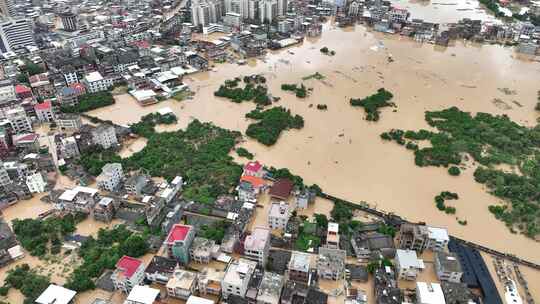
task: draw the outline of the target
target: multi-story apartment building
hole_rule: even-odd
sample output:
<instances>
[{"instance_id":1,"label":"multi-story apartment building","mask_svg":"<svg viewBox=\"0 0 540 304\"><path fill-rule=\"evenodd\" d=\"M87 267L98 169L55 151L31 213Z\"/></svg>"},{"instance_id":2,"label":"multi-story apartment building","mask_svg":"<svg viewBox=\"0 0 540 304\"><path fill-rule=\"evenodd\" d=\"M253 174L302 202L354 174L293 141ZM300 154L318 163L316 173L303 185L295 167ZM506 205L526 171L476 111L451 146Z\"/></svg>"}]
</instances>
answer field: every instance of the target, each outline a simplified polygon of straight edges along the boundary
<instances>
[{"instance_id":1,"label":"multi-story apartment building","mask_svg":"<svg viewBox=\"0 0 540 304\"><path fill-rule=\"evenodd\" d=\"M112 78L104 78L99 72L95 71L90 73L85 76L83 80L83 84L85 85L87 92L91 93L95 93L108 90L113 86L113 82Z\"/></svg>"},{"instance_id":2,"label":"multi-story apartment building","mask_svg":"<svg viewBox=\"0 0 540 304\"><path fill-rule=\"evenodd\" d=\"M214 268L205 268L199 273L198 286L198 290L200 294L204 295L208 294L217 296L221 295L221 285L223 281L225 276L225 272Z\"/></svg>"},{"instance_id":3,"label":"multi-story apartment building","mask_svg":"<svg viewBox=\"0 0 540 304\"><path fill-rule=\"evenodd\" d=\"M242 258L238 260L233 262L229 266L221 283L221 289L223 297L226 299L231 295L235 295L240 297L244 297L248 288L250 280L257 266L256 262L248 260Z\"/></svg>"},{"instance_id":4,"label":"multi-story apartment building","mask_svg":"<svg viewBox=\"0 0 540 304\"><path fill-rule=\"evenodd\" d=\"M191 261L198 263L204 264L208 264L211 260L214 252L219 251L219 245L216 245L215 241L204 238L199 237L195 237L192 243L190 250L190 255Z\"/></svg>"},{"instance_id":5,"label":"multi-story apartment building","mask_svg":"<svg viewBox=\"0 0 540 304\"><path fill-rule=\"evenodd\" d=\"M55 114L53 110L52 104L50 100L46 100L45 102L39 103L34 106L34 110L39 121L42 122L53 122L55 119Z\"/></svg>"},{"instance_id":6,"label":"multi-story apartment building","mask_svg":"<svg viewBox=\"0 0 540 304\"><path fill-rule=\"evenodd\" d=\"M114 126L105 124L102 124L91 131L94 144L98 145L105 149L107 149L117 145L118 141L115 130Z\"/></svg>"},{"instance_id":7,"label":"multi-story apartment building","mask_svg":"<svg viewBox=\"0 0 540 304\"><path fill-rule=\"evenodd\" d=\"M427 226L414 224L410 223L406 223L400 226L399 241L399 248L404 249L408 249L418 251L424 251L428 236Z\"/></svg>"},{"instance_id":8,"label":"multi-story apartment building","mask_svg":"<svg viewBox=\"0 0 540 304\"><path fill-rule=\"evenodd\" d=\"M108 191L112 192L118 190L119 186L123 179L123 174L122 165L119 163L109 163L103 166L101 174L96 178L97 184L99 189Z\"/></svg>"},{"instance_id":9,"label":"multi-story apartment building","mask_svg":"<svg viewBox=\"0 0 540 304\"><path fill-rule=\"evenodd\" d=\"M426 244L426 248L435 251L441 251L445 250L448 244L449 240L449 236L447 230L443 228L433 227L427 227L428 231L428 238Z\"/></svg>"},{"instance_id":10,"label":"multi-story apartment building","mask_svg":"<svg viewBox=\"0 0 540 304\"><path fill-rule=\"evenodd\" d=\"M444 281L456 283L460 283L463 272L460 263L455 253L448 253L439 251L435 253L435 268L437 276L440 281Z\"/></svg>"},{"instance_id":11,"label":"multi-story apartment building","mask_svg":"<svg viewBox=\"0 0 540 304\"><path fill-rule=\"evenodd\" d=\"M197 285L197 274L189 271L178 268L176 268L172 276L166 285L167 291L168 296L181 299L186 300L195 292Z\"/></svg>"},{"instance_id":12,"label":"multi-story apartment building","mask_svg":"<svg viewBox=\"0 0 540 304\"><path fill-rule=\"evenodd\" d=\"M78 186L74 188L66 190L60 195L54 205L56 209L69 211L74 212L82 212L88 214L91 212L94 206L101 198L97 189L86 187Z\"/></svg>"},{"instance_id":13,"label":"multi-story apartment building","mask_svg":"<svg viewBox=\"0 0 540 304\"><path fill-rule=\"evenodd\" d=\"M62 130L70 130L75 131L79 130L82 126L82 120L80 116L76 114L61 114L56 117L56 123L58 127Z\"/></svg>"},{"instance_id":14,"label":"multi-story apartment building","mask_svg":"<svg viewBox=\"0 0 540 304\"><path fill-rule=\"evenodd\" d=\"M108 197L104 197L100 199L100 200L95 206L93 213L94 219L98 221L107 222L107 223L111 221L114 215L115 209L114 203L114 199Z\"/></svg>"},{"instance_id":15,"label":"multi-story apartment building","mask_svg":"<svg viewBox=\"0 0 540 304\"><path fill-rule=\"evenodd\" d=\"M13 52L19 53L24 52L26 47L32 46L36 46L33 33L32 25L32 21L29 19L10 19L0 18L0 53Z\"/></svg>"},{"instance_id":16,"label":"multi-story apartment building","mask_svg":"<svg viewBox=\"0 0 540 304\"><path fill-rule=\"evenodd\" d=\"M31 193L40 193L45 192L45 191L47 184L43 178L42 174L38 172L35 172L27 176L25 182L28 188Z\"/></svg>"},{"instance_id":17,"label":"multi-story apartment building","mask_svg":"<svg viewBox=\"0 0 540 304\"><path fill-rule=\"evenodd\" d=\"M262 265L266 265L266 263L270 247L270 243L271 233L270 229L262 227L255 227L252 232L251 235L247 236L244 243L244 255L248 258L256 261Z\"/></svg>"},{"instance_id":18,"label":"multi-story apartment building","mask_svg":"<svg viewBox=\"0 0 540 304\"><path fill-rule=\"evenodd\" d=\"M143 262L135 258L127 256L123 256L116 264L116 268L111 277L115 289L120 290L126 293L130 292L134 286L141 284L144 279L145 273L144 271L145 269Z\"/></svg>"},{"instance_id":19,"label":"multi-story apartment building","mask_svg":"<svg viewBox=\"0 0 540 304\"><path fill-rule=\"evenodd\" d=\"M290 216L289 205L284 202L280 202L278 203L273 203L269 209L268 220L268 224L271 229L285 229L287 225Z\"/></svg>"},{"instance_id":20,"label":"multi-story apartment building","mask_svg":"<svg viewBox=\"0 0 540 304\"><path fill-rule=\"evenodd\" d=\"M6 118L10 123L13 132L18 134L23 133L30 133L33 131L31 121L29 117L26 114L25 110L21 106L13 109L6 111Z\"/></svg>"},{"instance_id":21,"label":"multi-story apartment building","mask_svg":"<svg viewBox=\"0 0 540 304\"><path fill-rule=\"evenodd\" d=\"M328 223L326 248L330 248L335 249L339 249L339 225L340 224L331 222L332 223Z\"/></svg>"},{"instance_id":22,"label":"multi-story apartment building","mask_svg":"<svg viewBox=\"0 0 540 304\"><path fill-rule=\"evenodd\" d=\"M190 248L194 238L195 238L195 232L193 226L179 224L175 224L171 229L164 243L167 253L170 258L174 258L180 263L186 265L190 262Z\"/></svg>"},{"instance_id":23,"label":"multi-story apartment building","mask_svg":"<svg viewBox=\"0 0 540 304\"><path fill-rule=\"evenodd\" d=\"M395 265L399 279L408 280L415 280L419 272L425 268L423 260L417 258L416 252L412 250L405 250L397 249L395 259Z\"/></svg>"},{"instance_id":24,"label":"multi-story apartment building","mask_svg":"<svg viewBox=\"0 0 540 304\"><path fill-rule=\"evenodd\" d=\"M289 260L288 269L288 275L289 279L295 281L305 283L307 284L309 282L310 268L310 255L302 252L293 251L291 255L291 259Z\"/></svg>"}]
</instances>

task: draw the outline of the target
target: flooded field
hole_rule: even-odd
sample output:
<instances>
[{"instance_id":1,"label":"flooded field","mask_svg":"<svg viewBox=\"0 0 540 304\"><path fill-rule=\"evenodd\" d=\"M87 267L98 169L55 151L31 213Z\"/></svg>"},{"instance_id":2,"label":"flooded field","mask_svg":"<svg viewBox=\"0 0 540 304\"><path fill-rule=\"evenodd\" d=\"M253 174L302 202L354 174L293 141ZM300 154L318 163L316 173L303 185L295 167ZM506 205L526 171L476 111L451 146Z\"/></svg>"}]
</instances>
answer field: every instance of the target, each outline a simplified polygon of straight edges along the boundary
<instances>
[{"instance_id":1,"label":"flooded field","mask_svg":"<svg viewBox=\"0 0 540 304\"><path fill-rule=\"evenodd\" d=\"M468 18L496 23L501 23L494 16L483 8L478 1L472 0L437 0L431 1L427 0L390 0L395 7L408 9L411 13L410 18L421 19L428 22L443 23L452 23L464 18Z\"/></svg>"}]
</instances>

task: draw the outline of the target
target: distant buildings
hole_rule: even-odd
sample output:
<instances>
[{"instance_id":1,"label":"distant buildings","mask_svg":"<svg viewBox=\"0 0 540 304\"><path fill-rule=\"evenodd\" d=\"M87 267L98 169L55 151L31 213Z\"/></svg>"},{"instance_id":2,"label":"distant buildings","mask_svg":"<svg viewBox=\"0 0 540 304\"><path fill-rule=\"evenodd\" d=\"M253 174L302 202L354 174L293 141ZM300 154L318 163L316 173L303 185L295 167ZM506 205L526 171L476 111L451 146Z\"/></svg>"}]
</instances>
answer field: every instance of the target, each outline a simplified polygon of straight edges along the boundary
<instances>
[{"instance_id":1,"label":"distant buildings","mask_svg":"<svg viewBox=\"0 0 540 304\"><path fill-rule=\"evenodd\" d=\"M171 229L164 243L166 247L167 253L169 257L175 259L179 262L185 265L189 264L190 257L190 253L189 251L194 238L195 238L195 232L193 227L191 226L179 224L175 224Z\"/></svg>"}]
</instances>

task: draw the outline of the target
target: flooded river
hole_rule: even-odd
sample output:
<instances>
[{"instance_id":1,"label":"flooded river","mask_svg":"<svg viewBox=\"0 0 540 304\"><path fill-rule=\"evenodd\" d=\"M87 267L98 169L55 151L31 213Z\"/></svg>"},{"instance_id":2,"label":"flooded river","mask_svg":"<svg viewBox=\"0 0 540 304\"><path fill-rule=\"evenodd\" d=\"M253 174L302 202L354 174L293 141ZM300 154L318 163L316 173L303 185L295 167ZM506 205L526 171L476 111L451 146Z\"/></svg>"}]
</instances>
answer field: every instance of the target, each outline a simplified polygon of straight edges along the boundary
<instances>
[{"instance_id":1,"label":"flooded river","mask_svg":"<svg viewBox=\"0 0 540 304\"><path fill-rule=\"evenodd\" d=\"M497 198L488 194L484 188L473 180L473 165L459 177L451 177L444 169L415 167L412 153L397 145L380 140L379 134L392 128L411 129L427 128L423 112L455 106L467 111L505 114L518 123L533 126L538 116L534 109L540 73L540 64L520 58L508 47L457 43L452 47L446 48L413 42L405 38L374 33L360 26L353 29L343 30L326 26L322 37L307 40L301 45L282 51L268 54L263 60L251 60L246 66L216 65L217 72L200 73L187 78L186 82L195 93L194 99L181 102L169 101L148 107L140 107L128 96L121 96L116 105L93 111L89 114L124 124L136 122L142 116L165 106L172 108L180 121L174 128L184 127L194 118L204 121L210 121L224 128L245 131L249 122L243 115L255 107L250 103L238 104L214 97L213 93L224 80L243 75L262 73L267 77L271 93L281 97L280 104L305 117L304 129L285 132L275 146L267 147L248 139L243 145L265 164L288 168L305 179L307 183L318 183L327 193L354 201L364 200L380 209L397 213L412 221L425 221L431 225L447 227L451 233L463 238L540 263L540 244L522 236L511 234L505 226L488 212L487 206L499 202ZM350 108L349 99L370 95L382 86L394 93L397 110L383 109L380 122L365 122L363 110ZM455 218L438 211L433 202L434 196L444 190L457 192L461 198L453 203L457 210L457 217L468 220L467 226L459 225ZM313 96L301 100L279 89L282 83L300 83L302 78L316 72L324 74L327 79L303 81L314 90ZM318 50L325 45L336 52L336 57L322 55ZM316 104L328 104L328 111L316 110ZM512 95L506 95L501 88L508 88L516 92ZM389 64L387 56L391 54L395 61Z\"/></svg>"}]
</instances>

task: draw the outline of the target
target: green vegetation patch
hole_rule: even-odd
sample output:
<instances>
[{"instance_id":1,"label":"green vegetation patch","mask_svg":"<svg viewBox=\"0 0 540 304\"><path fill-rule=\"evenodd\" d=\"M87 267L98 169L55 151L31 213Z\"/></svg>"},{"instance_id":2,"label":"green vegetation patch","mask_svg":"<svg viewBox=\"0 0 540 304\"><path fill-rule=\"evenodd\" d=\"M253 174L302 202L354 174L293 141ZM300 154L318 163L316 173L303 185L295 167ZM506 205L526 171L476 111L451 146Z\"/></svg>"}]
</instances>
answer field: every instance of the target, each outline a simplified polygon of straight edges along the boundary
<instances>
[{"instance_id":1,"label":"green vegetation patch","mask_svg":"<svg viewBox=\"0 0 540 304\"><path fill-rule=\"evenodd\" d=\"M155 132L154 126L161 124L176 124L177 120L176 116L172 114L162 115L158 113L150 113L150 114L143 116L140 121L134 124L130 125L130 128L133 133L146 137L152 136Z\"/></svg>"},{"instance_id":2,"label":"green vegetation patch","mask_svg":"<svg viewBox=\"0 0 540 304\"><path fill-rule=\"evenodd\" d=\"M301 98L306 98L308 94L308 89L302 84L299 86L295 84L282 84L281 87L282 90L286 91L290 91L295 93L296 97Z\"/></svg>"},{"instance_id":3,"label":"green vegetation patch","mask_svg":"<svg viewBox=\"0 0 540 304\"><path fill-rule=\"evenodd\" d=\"M266 78L260 75L253 75L251 76L246 76L242 79L245 85L242 89L239 85L242 80L238 77L232 80L226 80L224 84L220 86L218 90L214 92L214 96L227 98L234 102L239 103L246 101L252 101L261 106L271 105L271 99L269 96L267 87L265 86Z\"/></svg>"},{"instance_id":4,"label":"green vegetation patch","mask_svg":"<svg viewBox=\"0 0 540 304\"><path fill-rule=\"evenodd\" d=\"M306 81L311 79L322 80L326 78L323 74L321 74L318 72L315 73L304 77L303 76L302 80Z\"/></svg>"},{"instance_id":5,"label":"green vegetation patch","mask_svg":"<svg viewBox=\"0 0 540 304\"><path fill-rule=\"evenodd\" d=\"M21 264L23 265L18 265L13 269L9 270L4 282L4 286L0 288L0 295L6 296L10 288L14 288L18 290L23 294L25 298L23 304L33 304L36 300L45 290L50 285L50 281L48 277L39 274L34 270L32 270L28 264Z\"/></svg>"},{"instance_id":6,"label":"green vegetation patch","mask_svg":"<svg viewBox=\"0 0 540 304\"><path fill-rule=\"evenodd\" d=\"M290 129L301 129L304 125L304 119L298 115L293 116L289 110L282 107L276 107L263 111L256 109L246 114L246 117L252 119L259 121L249 125L246 131L246 135L255 139L261 143L268 146L274 145L282 132L282 131Z\"/></svg>"},{"instance_id":7,"label":"green vegetation patch","mask_svg":"<svg viewBox=\"0 0 540 304\"><path fill-rule=\"evenodd\" d=\"M81 113L89 111L114 104L115 102L113 95L109 92L97 92L99 93L86 94L79 97L79 104L72 106L62 106L61 111L65 113Z\"/></svg>"},{"instance_id":8,"label":"green vegetation patch","mask_svg":"<svg viewBox=\"0 0 540 304\"><path fill-rule=\"evenodd\" d=\"M236 154L237 152L238 156L248 158L246 159L252 160L254 157L254 155L246 149L242 147L240 147L236 149Z\"/></svg>"},{"instance_id":9,"label":"green vegetation patch","mask_svg":"<svg viewBox=\"0 0 540 304\"><path fill-rule=\"evenodd\" d=\"M519 231L532 238L540 234L540 165L540 125L530 128L520 125L510 120L507 115L497 116L486 113L478 113L474 116L455 107L439 111L428 111L425 115L425 119L431 127L435 128L438 132L433 132L425 130L415 131L394 130L381 134L381 138L385 140L393 140L404 146L409 142L428 141L431 145L424 148L418 148L414 150L416 166L441 166L446 167L463 165L464 156L472 157L479 165L474 173L474 177L477 182L485 184L493 195L503 200L506 204L490 206L489 210L499 219L505 222L512 231ZM497 168L501 164L518 167L519 173L509 173Z\"/></svg>"},{"instance_id":10,"label":"green vegetation patch","mask_svg":"<svg viewBox=\"0 0 540 304\"><path fill-rule=\"evenodd\" d=\"M60 252L62 242L64 237L76 230L76 224L84 219L86 215L80 214L73 215L69 214L61 218L57 217L50 217L44 220L40 219L14 219L12 222L14 232L21 244L31 255L41 257L48 253L57 254Z\"/></svg>"},{"instance_id":11,"label":"green vegetation patch","mask_svg":"<svg viewBox=\"0 0 540 304\"><path fill-rule=\"evenodd\" d=\"M351 106L358 107L363 107L366 113L366 120L371 121L378 121L380 117L380 113L379 109L385 107L395 106L395 104L388 101L393 98L393 94L381 87L376 93L365 98L361 99L350 99Z\"/></svg>"},{"instance_id":12,"label":"green vegetation patch","mask_svg":"<svg viewBox=\"0 0 540 304\"><path fill-rule=\"evenodd\" d=\"M81 156L77 162L92 176L98 176L101 172L104 165L108 163L122 163L122 158L116 154L114 150L110 149L105 150L99 146L92 146L85 151L81 153Z\"/></svg>"},{"instance_id":13,"label":"green vegetation patch","mask_svg":"<svg viewBox=\"0 0 540 304\"><path fill-rule=\"evenodd\" d=\"M130 231L124 225L120 225L111 230L99 229L97 240L91 236L87 240L83 242L79 251L79 255L84 262L74 270L69 276L65 287L79 292L94 289L95 287L94 279L98 278L103 273L105 269L114 269L117 262L121 257L125 255L133 257L139 257L147 253L148 247L146 237Z\"/></svg>"},{"instance_id":14,"label":"green vegetation patch","mask_svg":"<svg viewBox=\"0 0 540 304\"><path fill-rule=\"evenodd\" d=\"M442 191L439 195L435 196L434 200L436 204L436 207L441 211L443 211L448 214L455 214L456 210L456 208L454 207L446 206L445 201L448 200L457 200L459 197L457 193L455 193L447 191Z\"/></svg>"},{"instance_id":15,"label":"green vegetation patch","mask_svg":"<svg viewBox=\"0 0 540 304\"><path fill-rule=\"evenodd\" d=\"M222 241L225 235L226 228L231 224L225 221L218 221L210 225L205 225L201 226L200 230L201 236L205 238L210 240L214 240L217 244L221 244Z\"/></svg>"}]
</instances>

